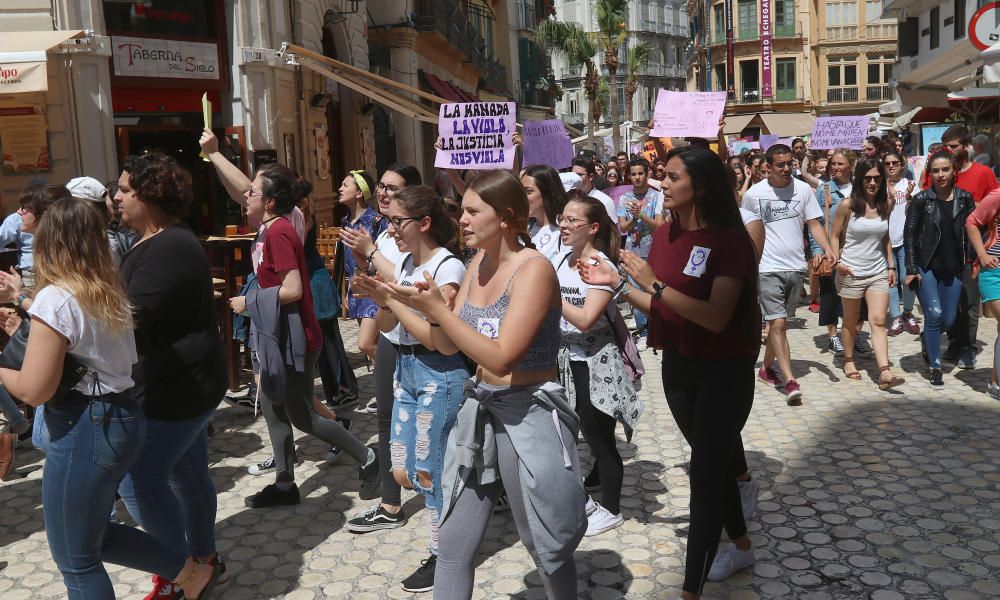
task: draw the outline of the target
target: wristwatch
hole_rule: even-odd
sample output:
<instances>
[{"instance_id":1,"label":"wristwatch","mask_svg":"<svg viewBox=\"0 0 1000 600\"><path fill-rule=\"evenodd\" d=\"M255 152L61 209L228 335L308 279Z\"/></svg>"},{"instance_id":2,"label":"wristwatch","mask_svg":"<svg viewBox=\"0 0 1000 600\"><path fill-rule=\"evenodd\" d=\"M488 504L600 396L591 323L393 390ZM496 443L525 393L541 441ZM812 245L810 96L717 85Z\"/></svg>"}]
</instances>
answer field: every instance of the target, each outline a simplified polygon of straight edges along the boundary
<instances>
[{"instance_id":1,"label":"wristwatch","mask_svg":"<svg viewBox=\"0 0 1000 600\"><path fill-rule=\"evenodd\" d=\"M661 299L662 292L669 287L665 283L655 282L651 285L655 291L652 297L657 300Z\"/></svg>"}]
</instances>

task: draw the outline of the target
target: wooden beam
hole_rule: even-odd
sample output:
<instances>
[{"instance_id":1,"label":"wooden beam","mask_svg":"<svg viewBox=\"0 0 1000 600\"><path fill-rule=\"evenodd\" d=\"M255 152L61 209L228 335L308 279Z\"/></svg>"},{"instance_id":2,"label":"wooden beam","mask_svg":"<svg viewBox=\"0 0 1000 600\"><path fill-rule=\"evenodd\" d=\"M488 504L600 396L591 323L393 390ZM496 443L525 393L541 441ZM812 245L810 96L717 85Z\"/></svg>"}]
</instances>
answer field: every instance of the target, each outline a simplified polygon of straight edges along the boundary
<instances>
[{"instance_id":1,"label":"wooden beam","mask_svg":"<svg viewBox=\"0 0 1000 600\"><path fill-rule=\"evenodd\" d=\"M315 64L309 60L305 60L298 62L301 66L333 80L408 117L432 124L437 124L439 119L437 114L432 113L427 109L409 100L396 96L384 91L372 89L350 79L343 75Z\"/></svg>"}]
</instances>

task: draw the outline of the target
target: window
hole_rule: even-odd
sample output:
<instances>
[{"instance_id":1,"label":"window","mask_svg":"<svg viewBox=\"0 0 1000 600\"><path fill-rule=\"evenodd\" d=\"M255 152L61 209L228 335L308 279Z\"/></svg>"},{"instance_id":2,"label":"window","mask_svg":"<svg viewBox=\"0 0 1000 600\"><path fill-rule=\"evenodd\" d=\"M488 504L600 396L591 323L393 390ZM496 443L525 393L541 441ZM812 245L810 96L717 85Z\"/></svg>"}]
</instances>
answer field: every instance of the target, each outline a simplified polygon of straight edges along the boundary
<instances>
[{"instance_id":1,"label":"window","mask_svg":"<svg viewBox=\"0 0 1000 600\"><path fill-rule=\"evenodd\" d=\"M720 4L713 7L713 13L711 26L714 33L714 37L715 43L723 43L725 39L726 26L725 28L724 6Z\"/></svg>"},{"instance_id":2,"label":"window","mask_svg":"<svg viewBox=\"0 0 1000 600\"><path fill-rule=\"evenodd\" d=\"M832 103L837 102L857 102L858 98L857 77L857 65L854 58L842 57L830 57L827 62L828 66L827 85L827 101Z\"/></svg>"},{"instance_id":3,"label":"window","mask_svg":"<svg viewBox=\"0 0 1000 600\"><path fill-rule=\"evenodd\" d=\"M966 0L954 0L954 20L953 24L954 28L954 39L958 40L962 38L966 35L966 28L967 26L965 14L965 10Z\"/></svg>"},{"instance_id":4,"label":"window","mask_svg":"<svg viewBox=\"0 0 1000 600\"><path fill-rule=\"evenodd\" d=\"M892 94L889 82L892 77L893 68L893 64L896 60L894 56L868 55L867 60L867 75L866 100L870 102L884 102L892 99Z\"/></svg>"},{"instance_id":5,"label":"window","mask_svg":"<svg viewBox=\"0 0 1000 600\"><path fill-rule=\"evenodd\" d=\"M794 0L774 0L773 10L774 19L773 30L775 37L791 37L795 35L795 7Z\"/></svg>"},{"instance_id":6,"label":"window","mask_svg":"<svg viewBox=\"0 0 1000 600\"><path fill-rule=\"evenodd\" d=\"M881 0L866 0L865 4L866 8L865 19L866 23L878 20L882 17L883 8Z\"/></svg>"},{"instance_id":7,"label":"window","mask_svg":"<svg viewBox=\"0 0 1000 600\"><path fill-rule=\"evenodd\" d=\"M776 87L775 92L776 100L781 101L796 100L796 60L793 58L779 58L775 60L776 71L775 78Z\"/></svg>"},{"instance_id":8,"label":"window","mask_svg":"<svg viewBox=\"0 0 1000 600\"><path fill-rule=\"evenodd\" d=\"M716 91L723 91L727 90L725 65L719 64L714 67L714 76L713 89Z\"/></svg>"},{"instance_id":9,"label":"window","mask_svg":"<svg viewBox=\"0 0 1000 600\"><path fill-rule=\"evenodd\" d=\"M858 24L857 11L857 3L853 1L848 2L828 2L826 6L826 27L832 27L856 26Z\"/></svg>"},{"instance_id":10,"label":"window","mask_svg":"<svg viewBox=\"0 0 1000 600\"><path fill-rule=\"evenodd\" d=\"M940 43L940 7L933 7L930 12L930 49L935 49L939 47Z\"/></svg>"},{"instance_id":11,"label":"window","mask_svg":"<svg viewBox=\"0 0 1000 600\"><path fill-rule=\"evenodd\" d=\"M738 5L738 28L739 32L738 37L739 40L753 40L758 38L759 23L757 16L757 4L755 0L739 0Z\"/></svg>"},{"instance_id":12,"label":"window","mask_svg":"<svg viewBox=\"0 0 1000 600\"><path fill-rule=\"evenodd\" d=\"M919 45L919 19L915 17L908 17L906 20L900 23L899 33L898 52L900 56L914 56L917 54Z\"/></svg>"}]
</instances>

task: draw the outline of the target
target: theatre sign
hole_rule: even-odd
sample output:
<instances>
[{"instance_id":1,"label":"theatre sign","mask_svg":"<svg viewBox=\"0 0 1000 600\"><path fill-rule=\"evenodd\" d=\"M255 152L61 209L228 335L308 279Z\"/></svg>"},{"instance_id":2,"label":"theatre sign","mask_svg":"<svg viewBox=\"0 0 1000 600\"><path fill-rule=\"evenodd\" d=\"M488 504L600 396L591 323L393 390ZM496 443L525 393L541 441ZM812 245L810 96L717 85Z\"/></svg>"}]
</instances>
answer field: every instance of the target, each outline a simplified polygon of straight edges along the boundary
<instances>
[{"instance_id":1,"label":"theatre sign","mask_svg":"<svg viewBox=\"0 0 1000 600\"><path fill-rule=\"evenodd\" d=\"M121 77L146 77L188 79L219 79L219 61L217 44L141 37L112 36L112 46L115 75Z\"/></svg>"}]
</instances>

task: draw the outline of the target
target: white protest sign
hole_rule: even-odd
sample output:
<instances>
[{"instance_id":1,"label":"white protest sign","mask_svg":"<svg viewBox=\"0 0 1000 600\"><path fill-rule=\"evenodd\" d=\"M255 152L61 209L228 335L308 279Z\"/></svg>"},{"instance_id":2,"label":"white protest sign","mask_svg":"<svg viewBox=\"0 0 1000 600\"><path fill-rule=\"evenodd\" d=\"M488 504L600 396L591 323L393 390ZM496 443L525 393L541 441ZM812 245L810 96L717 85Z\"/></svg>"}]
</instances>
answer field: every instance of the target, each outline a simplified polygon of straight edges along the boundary
<instances>
[{"instance_id":1,"label":"white protest sign","mask_svg":"<svg viewBox=\"0 0 1000 600\"><path fill-rule=\"evenodd\" d=\"M659 89L654 115L654 123L649 135L653 137L691 137L716 138L719 130L719 123L724 111L727 92L678 92Z\"/></svg>"},{"instance_id":2,"label":"white protest sign","mask_svg":"<svg viewBox=\"0 0 1000 600\"><path fill-rule=\"evenodd\" d=\"M864 140L869 134L869 124L870 120L868 116L817 117L816 119L810 143L810 149L833 149L837 148L860 149Z\"/></svg>"},{"instance_id":3,"label":"white protest sign","mask_svg":"<svg viewBox=\"0 0 1000 600\"><path fill-rule=\"evenodd\" d=\"M516 106L515 102L478 102L474 103L446 103L441 105L439 116L439 139L441 148L437 152L435 162L437 168L481 170L512 168L515 154L512 138L515 128Z\"/></svg>"}]
</instances>

